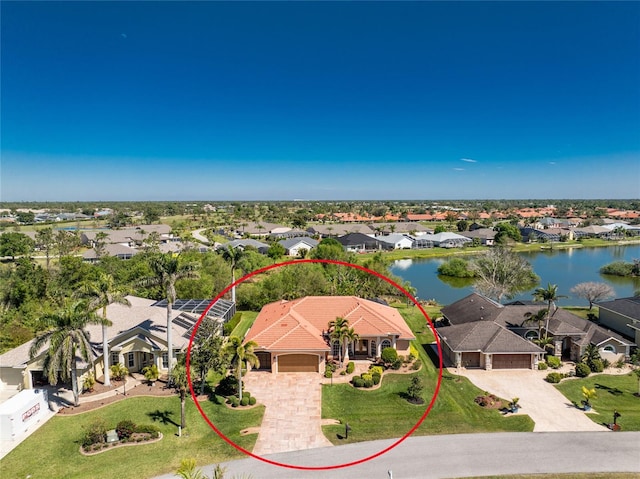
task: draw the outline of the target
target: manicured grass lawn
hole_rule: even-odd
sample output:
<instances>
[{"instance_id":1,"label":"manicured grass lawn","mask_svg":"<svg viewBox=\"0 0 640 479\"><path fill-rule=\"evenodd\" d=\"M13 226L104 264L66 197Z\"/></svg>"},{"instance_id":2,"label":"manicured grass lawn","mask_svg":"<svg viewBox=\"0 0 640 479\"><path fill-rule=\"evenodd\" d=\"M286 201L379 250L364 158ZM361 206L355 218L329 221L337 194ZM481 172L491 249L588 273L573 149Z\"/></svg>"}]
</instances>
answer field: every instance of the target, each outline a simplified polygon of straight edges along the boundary
<instances>
[{"instance_id":1,"label":"manicured grass lawn","mask_svg":"<svg viewBox=\"0 0 640 479\"><path fill-rule=\"evenodd\" d=\"M638 390L638 378L632 373L622 375L610 375L602 374L592 375L586 378L565 380L556 386L568 399L580 405L583 399L581 386L596 389L597 397L591 401L594 412L586 414L597 424L607 424L613 422L613 413L616 409L621 415L618 422L625 431L640 431L640 398L634 395Z\"/></svg>"},{"instance_id":2,"label":"manicured grass lawn","mask_svg":"<svg viewBox=\"0 0 640 479\"><path fill-rule=\"evenodd\" d=\"M259 312L249 311L242 311L242 318L233 330L230 336L235 336L243 339L245 335L255 320Z\"/></svg>"},{"instance_id":3,"label":"manicured grass lawn","mask_svg":"<svg viewBox=\"0 0 640 479\"><path fill-rule=\"evenodd\" d=\"M0 462L1 476L8 478L23 478L29 475L34 479L59 477L70 478L85 478L92 477L111 478L134 477L143 478L174 471L178 468L182 459L192 457L200 464L215 463L245 456L241 452L229 445L213 431L200 415L191 399L186 402L187 426L182 437L177 437L177 425L180 421L180 401L177 396L168 398L134 397L94 411L74 416L55 416L15 449ZM164 436L161 441L152 444L118 448L93 456L80 455L79 446L83 430L93 419L100 417L114 427L121 419L130 419L139 424L157 424ZM201 405L212 422L231 440L250 451L253 447L258 435L240 436L239 431L247 427L259 425L264 411L263 406L243 411L233 410L204 400Z\"/></svg>"},{"instance_id":4,"label":"manicured grass lawn","mask_svg":"<svg viewBox=\"0 0 640 479\"><path fill-rule=\"evenodd\" d=\"M352 427L348 440L339 439L338 435L344 436L344 424L323 427L326 437L335 444L341 444L387 438L399 438L408 432L418 421L423 414L436 388L438 373L437 357L421 347L430 343L435 339L418 307L400 307L398 308L418 339L414 342L424 366L419 372L410 374L384 374L381 388L374 390L359 390L344 384L323 386L323 400L322 417L338 419ZM467 380L444 371L438 396L431 412L415 433L419 435L508 431L532 431L534 423L527 415L504 416L497 410L485 410L472 401L483 392ZM409 403L400 395L409 387L411 378L416 375L422 377L425 387L423 394L426 404L418 407ZM438 308L429 308L428 315L437 317Z\"/></svg>"},{"instance_id":5,"label":"manicured grass lawn","mask_svg":"<svg viewBox=\"0 0 640 479\"><path fill-rule=\"evenodd\" d=\"M588 319L588 314L591 313L598 316L599 312L598 306L594 306L590 311L588 307L570 306L563 306L560 308L570 312L584 319Z\"/></svg>"}]
</instances>

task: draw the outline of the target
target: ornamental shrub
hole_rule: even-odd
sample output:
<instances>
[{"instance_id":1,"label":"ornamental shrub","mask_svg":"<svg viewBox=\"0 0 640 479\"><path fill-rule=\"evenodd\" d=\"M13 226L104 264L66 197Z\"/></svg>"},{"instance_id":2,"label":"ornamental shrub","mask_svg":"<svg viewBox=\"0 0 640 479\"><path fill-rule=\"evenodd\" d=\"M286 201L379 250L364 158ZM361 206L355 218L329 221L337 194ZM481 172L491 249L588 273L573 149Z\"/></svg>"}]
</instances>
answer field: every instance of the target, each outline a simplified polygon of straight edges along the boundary
<instances>
[{"instance_id":1,"label":"ornamental shrub","mask_svg":"<svg viewBox=\"0 0 640 479\"><path fill-rule=\"evenodd\" d=\"M538 365L538 370L547 370L548 368L548 366L546 362L539 362Z\"/></svg>"},{"instance_id":2,"label":"ornamental shrub","mask_svg":"<svg viewBox=\"0 0 640 479\"><path fill-rule=\"evenodd\" d=\"M243 397L241 401L240 402L241 406L248 406L249 402L249 397Z\"/></svg>"},{"instance_id":3,"label":"ornamental shrub","mask_svg":"<svg viewBox=\"0 0 640 479\"><path fill-rule=\"evenodd\" d=\"M84 435L82 439L82 443L83 447L87 447L94 444L98 444L105 443L106 439L107 426L105 420L99 417L93 420L86 428Z\"/></svg>"},{"instance_id":4,"label":"ornamental shrub","mask_svg":"<svg viewBox=\"0 0 640 479\"><path fill-rule=\"evenodd\" d=\"M246 397L248 398L252 396L251 395L250 392L246 391L243 391L243 395L242 393L243 398Z\"/></svg>"},{"instance_id":5,"label":"ornamental shrub","mask_svg":"<svg viewBox=\"0 0 640 479\"><path fill-rule=\"evenodd\" d=\"M418 370L421 368L422 364L421 360L420 359L416 359L412 366L413 371L414 370Z\"/></svg>"},{"instance_id":6,"label":"ornamental shrub","mask_svg":"<svg viewBox=\"0 0 640 479\"><path fill-rule=\"evenodd\" d=\"M555 356L551 355L547 355L546 358L547 365L553 369L558 369L561 365L562 364L561 359Z\"/></svg>"},{"instance_id":7,"label":"ornamental shrub","mask_svg":"<svg viewBox=\"0 0 640 479\"><path fill-rule=\"evenodd\" d=\"M589 376L592 371L586 363L577 363L575 369L575 375L578 377L585 377Z\"/></svg>"},{"instance_id":8,"label":"ornamental shrub","mask_svg":"<svg viewBox=\"0 0 640 479\"><path fill-rule=\"evenodd\" d=\"M324 376L326 378L331 378L333 375L333 371L331 369L327 368L325 371Z\"/></svg>"},{"instance_id":9,"label":"ornamental shrub","mask_svg":"<svg viewBox=\"0 0 640 479\"><path fill-rule=\"evenodd\" d=\"M545 380L550 383L559 383L563 377L563 374L556 372L551 372L546 376Z\"/></svg>"},{"instance_id":10,"label":"ornamental shrub","mask_svg":"<svg viewBox=\"0 0 640 479\"><path fill-rule=\"evenodd\" d=\"M136 426L134 422L130 420L122 420L117 424L116 429L119 438L121 439L130 437L136 429Z\"/></svg>"},{"instance_id":11,"label":"ornamental shrub","mask_svg":"<svg viewBox=\"0 0 640 479\"><path fill-rule=\"evenodd\" d=\"M611 362L607 359L603 359L601 360L603 365L603 370L609 368L611 366Z\"/></svg>"},{"instance_id":12,"label":"ornamental shrub","mask_svg":"<svg viewBox=\"0 0 640 479\"><path fill-rule=\"evenodd\" d=\"M386 364L391 364L395 362L398 358L398 356L397 352L394 348L390 347L387 347L383 349L381 353L381 357L382 361Z\"/></svg>"},{"instance_id":13,"label":"ornamental shrub","mask_svg":"<svg viewBox=\"0 0 640 479\"><path fill-rule=\"evenodd\" d=\"M600 359L593 359L589 364L589 368L590 368L592 372L597 373L603 372L604 370L604 364L602 360Z\"/></svg>"},{"instance_id":14,"label":"ornamental shrub","mask_svg":"<svg viewBox=\"0 0 640 479\"><path fill-rule=\"evenodd\" d=\"M418 351L415 346L411 343L410 344L410 352L409 357L412 361L413 360L419 357L419 355Z\"/></svg>"},{"instance_id":15,"label":"ornamental shrub","mask_svg":"<svg viewBox=\"0 0 640 479\"><path fill-rule=\"evenodd\" d=\"M373 373L372 376L373 384L376 385L380 383L381 379L381 375L376 373Z\"/></svg>"},{"instance_id":16,"label":"ornamental shrub","mask_svg":"<svg viewBox=\"0 0 640 479\"><path fill-rule=\"evenodd\" d=\"M373 379L364 379L364 386L365 388L369 388L373 387L374 384Z\"/></svg>"},{"instance_id":17,"label":"ornamental shrub","mask_svg":"<svg viewBox=\"0 0 640 479\"><path fill-rule=\"evenodd\" d=\"M255 397L253 397L253 396L249 398L249 405L255 405L257 401Z\"/></svg>"},{"instance_id":18,"label":"ornamental shrub","mask_svg":"<svg viewBox=\"0 0 640 479\"><path fill-rule=\"evenodd\" d=\"M355 365L353 361L350 361L347 365L346 369L346 373L348 374L352 374L353 373L355 369Z\"/></svg>"},{"instance_id":19,"label":"ornamental shrub","mask_svg":"<svg viewBox=\"0 0 640 479\"><path fill-rule=\"evenodd\" d=\"M396 370L400 369L403 363L402 359L399 357L391 364L391 368L395 370Z\"/></svg>"},{"instance_id":20,"label":"ornamental shrub","mask_svg":"<svg viewBox=\"0 0 640 479\"><path fill-rule=\"evenodd\" d=\"M235 396L231 396L229 399L229 401L232 407L238 407L239 403L239 401L237 397Z\"/></svg>"},{"instance_id":21,"label":"ornamental shrub","mask_svg":"<svg viewBox=\"0 0 640 479\"><path fill-rule=\"evenodd\" d=\"M220 383L216 386L215 393L224 396L233 396L237 395L238 391L238 387L237 380L233 375L228 375L220 381Z\"/></svg>"},{"instance_id":22,"label":"ornamental shrub","mask_svg":"<svg viewBox=\"0 0 640 479\"><path fill-rule=\"evenodd\" d=\"M373 375L373 374L377 374L376 373L381 376L384 370L383 367L379 366L371 366L369 369L369 373Z\"/></svg>"},{"instance_id":23,"label":"ornamental shrub","mask_svg":"<svg viewBox=\"0 0 640 479\"><path fill-rule=\"evenodd\" d=\"M363 373L361 376L364 381L371 380L372 382L372 374L368 373Z\"/></svg>"},{"instance_id":24,"label":"ornamental shrub","mask_svg":"<svg viewBox=\"0 0 640 479\"><path fill-rule=\"evenodd\" d=\"M362 377L357 376L352 379L352 382L353 386L359 388L364 387L364 381L362 378Z\"/></svg>"}]
</instances>

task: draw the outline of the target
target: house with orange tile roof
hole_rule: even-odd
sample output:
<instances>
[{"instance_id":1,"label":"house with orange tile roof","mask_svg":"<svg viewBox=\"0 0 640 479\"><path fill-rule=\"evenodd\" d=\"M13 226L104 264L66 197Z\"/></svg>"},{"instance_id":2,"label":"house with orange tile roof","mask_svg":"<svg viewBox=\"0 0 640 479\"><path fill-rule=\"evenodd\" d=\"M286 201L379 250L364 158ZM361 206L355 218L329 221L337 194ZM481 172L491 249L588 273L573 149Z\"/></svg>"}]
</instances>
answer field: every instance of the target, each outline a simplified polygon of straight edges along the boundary
<instances>
[{"instance_id":1,"label":"house with orange tile roof","mask_svg":"<svg viewBox=\"0 0 640 479\"><path fill-rule=\"evenodd\" d=\"M260 361L259 369L274 372L323 372L326 361L339 355L340 344L329 340L329 323L339 317L344 318L359 336L358 340L349 345L351 358L362 359L379 357L384 347L394 347L400 355L408 355L410 351L410 341L416 339L404 320L397 310L379 302L352 296L309 296L289 301L284 300L268 304L263 307L246 336L246 341L255 341L258 345L254 350Z\"/></svg>"}]
</instances>

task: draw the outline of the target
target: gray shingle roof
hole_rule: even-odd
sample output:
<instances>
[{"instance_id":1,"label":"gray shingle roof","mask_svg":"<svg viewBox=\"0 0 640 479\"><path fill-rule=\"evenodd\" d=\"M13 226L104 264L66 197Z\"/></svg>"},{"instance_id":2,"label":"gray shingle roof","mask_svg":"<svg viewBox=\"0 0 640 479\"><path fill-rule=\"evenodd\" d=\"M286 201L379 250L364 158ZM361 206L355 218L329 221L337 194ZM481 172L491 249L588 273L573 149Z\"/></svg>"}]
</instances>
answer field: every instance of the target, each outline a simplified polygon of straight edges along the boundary
<instances>
[{"instance_id":1,"label":"gray shingle roof","mask_svg":"<svg viewBox=\"0 0 640 479\"><path fill-rule=\"evenodd\" d=\"M279 241L278 243L283 246L287 250L288 250L302 242L312 248L317 246L319 242L313 238L305 237L295 237Z\"/></svg>"},{"instance_id":2,"label":"gray shingle roof","mask_svg":"<svg viewBox=\"0 0 640 479\"><path fill-rule=\"evenodd\" d=\"M640 297L636 296L636 297L621 298L609 301L600 302L596 304L602 309L606 309L625 316L633 319L640 320Z\"/></svg>"},{"instance_id":3,"label":"gray shingle roof","mask_svg":"<svg viewBox=\"0 0 640 479\"><path fill-rule=\"evenodd\" d=\"M499 325L492 321L476 321L476 322L438 328L437 331L442 340L446 342L453 351L461 352L464 351L480 351L484 353L540 353L544 352L540 347Z\"/></svg>"}]
</instances>

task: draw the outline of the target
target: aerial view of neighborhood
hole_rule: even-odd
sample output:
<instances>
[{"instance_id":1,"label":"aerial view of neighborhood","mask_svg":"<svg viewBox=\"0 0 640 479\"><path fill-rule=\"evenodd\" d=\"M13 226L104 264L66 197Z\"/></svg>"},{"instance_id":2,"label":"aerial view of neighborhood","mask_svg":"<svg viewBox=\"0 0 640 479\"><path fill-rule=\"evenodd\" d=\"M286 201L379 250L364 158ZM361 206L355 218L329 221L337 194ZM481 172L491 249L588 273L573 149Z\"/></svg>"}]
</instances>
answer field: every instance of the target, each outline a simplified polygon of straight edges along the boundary
<instances>
[{"instance_id":1,"label":"aerial view of neighborhood","mask_svg":"<svg viewBox=\"0 0 640 479\"><path fill-rule=\"evenodd\" d=\"M365 478L630 479L640 476L640 2L277 2L84 2L0 1L0 94L0 476L4 478L127 478L176 479Z\"/></svg>"}]
</instances>

